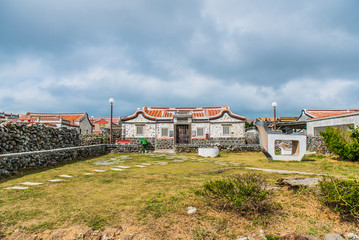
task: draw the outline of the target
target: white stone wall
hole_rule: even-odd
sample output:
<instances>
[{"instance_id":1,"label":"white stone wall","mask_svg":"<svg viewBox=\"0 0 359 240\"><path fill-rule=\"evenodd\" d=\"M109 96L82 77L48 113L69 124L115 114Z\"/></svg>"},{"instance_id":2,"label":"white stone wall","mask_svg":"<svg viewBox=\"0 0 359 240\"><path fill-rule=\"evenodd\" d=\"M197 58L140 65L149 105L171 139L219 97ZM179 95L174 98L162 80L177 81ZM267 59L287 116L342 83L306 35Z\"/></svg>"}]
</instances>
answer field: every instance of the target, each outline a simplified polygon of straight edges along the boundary
<instances>
[{"instance_id":1,"label":"white stone wall","mask_svg":"<svg viewBox=\"0 0 359 240\"><path fill-rule=\"evenodd\" d=\"M206 138L206 134L209 134L209 123L192 123L192 127L191 132L192 139L201 138L201 139ZM204 135L202 136L198 136L197 129L198 128L203 128L204 130ZM193 135L194 131L197 134Z\"/></svg>"},{"instance_id":2,"label":"white stone wall","mask_svg":"<svg viewBox=\"0 0 359 240\"><path fill-rule=\"evenodd\" d=\"M141 135L137 135L136 133L136 129L137 125L132 123L129 124L125 123L123 125L124 130L125 138L143 138L141 137L148 138L154 138L155 136L155 124L153 123L148 123L143 125L143 134Z\"/></svg>"},{"instance_id":3,"label":"white stone wall","mask_svg":"<svg viewBox=\"0 0 359 240\"><path fill-rule=\"evenodd\" d=\"M340 125L354 124L355 127L359 126L359 115L357 114L355 115L351 115L329 118L330 119L311 120L307 121L307 136L314 136L314 129L317 127L322 127Z\"/></svg>"},{"instance_id":4,"label":"white stone wall","mask_svg":"<svg viewBox=\"0 0 359 240\"><path fill-rule=\"evenodd\" d=\"M141 114L137 114L139 115L135 118L130 120L128 120L123 123L149 123L153 122L153 123L156 121L147 119Z\"/></svg>"},{"instance_id":5,"label":"white stone wall","mask_svg":"<svg viewBox=\"0 0 359 240\"><path fill-rule=\"evenodd\" d=\"M162 138L173 138L174 134L174 132L173 123L157 123L157 138L161 139ZM162 137L162 128L167 128L168 130L168 136L166 136ZM172 137L170 137L170 133L172 130Z\"/></svg>"},{"instance_id":6,"label":"white stone wall","mask_svg":"<svg viewBox=\"0 0 359 240\"><path fill-rule=\"evenodd\" d=\"M232 117L227 113L225 113L222 117L214 120L210 120L210 137L213 138L217 138L236 137L244 137L245 129L245 124L243 120L237 119ZM229 135L224 135L223 132L223 124L229 126Z\"/></svg>"}]
</instances>

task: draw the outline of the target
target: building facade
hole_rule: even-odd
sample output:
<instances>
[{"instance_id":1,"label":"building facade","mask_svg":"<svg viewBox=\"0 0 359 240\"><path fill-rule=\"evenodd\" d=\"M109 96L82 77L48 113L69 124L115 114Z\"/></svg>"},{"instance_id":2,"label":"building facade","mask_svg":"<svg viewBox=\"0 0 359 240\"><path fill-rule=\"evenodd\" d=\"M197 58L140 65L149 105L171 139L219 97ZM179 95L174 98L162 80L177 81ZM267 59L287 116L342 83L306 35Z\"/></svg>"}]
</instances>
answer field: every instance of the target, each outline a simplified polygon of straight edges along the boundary
<instances>
[{"instance_id":1,"label":"building facade","mask_svg":"<svg viewBox=\"0 0 359 240\"><path fill-rule=\"evenodd\" d=\"M22 116L20 120L23 121L33 122L37 123L50 124L54 126L59 127L72 128L78 130L82 134L92 134L92 125L86 112L84 113L33 113L29 112Z\"/></svg>"},{"instance_id":2,"label":"building facade","mask_svg":"<svg viewBox=\"0 0 359 240\"><path fill-rule=\"evenodd\" d=\"M298 122L305 121L306 123L306 132L307 136L320 136L320 131L325 131L326 127L332 127L339 128L343 130L349 130L349 126L351 127L355 127L359 126L359 110L354 109L348 110L315 110L303 109L300 115L297 120Z\"/></svg>"},{"instance_id":3,"label":"building facade","mask_svg":"<svg viewBox=\"0 0 359 240\"><path fill-rule=\"evenodd\" d=\"M139 143L141 138L147 139L149 147L156 150L165 149L175 149L176 145L183 144L197 144L201 145L222 144L239 144L244 143L245 123L245 117L235 114L230 111L229 107L146 107L139 109L133 114L121 119L122 127L122 135L123 139L131 140L134 143Z\"/></svg>"}]
</instances>

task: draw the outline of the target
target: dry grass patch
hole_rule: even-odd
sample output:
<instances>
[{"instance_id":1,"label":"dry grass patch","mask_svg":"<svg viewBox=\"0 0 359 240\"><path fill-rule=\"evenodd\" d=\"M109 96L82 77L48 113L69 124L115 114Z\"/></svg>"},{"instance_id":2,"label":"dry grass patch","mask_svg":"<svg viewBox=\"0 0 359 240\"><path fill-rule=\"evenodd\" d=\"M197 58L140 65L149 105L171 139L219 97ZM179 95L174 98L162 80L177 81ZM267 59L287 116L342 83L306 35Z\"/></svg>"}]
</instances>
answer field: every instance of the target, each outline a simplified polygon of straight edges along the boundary
<instances>
[{"instance_id":1,"label":"dry grass patch","mask_svg":"<svg viewBox=\"0 0 359 240\"><path fill-rule=\"evenodd\" d=\"M320 158L312 157L310 161L290 163L278 162L268 162L261 153L221 153L221 157L214 159L205 159L205 162L198 162L199 158L194 154L158 155L126 154L130 157L123 163L105 166L96 166L94 162L110 160L112 158L124 156L125 154L113 154L38 171L3 179L0 184L0 232L5 234L19 228L29 234L50 229L69 228L73 226L80 226L94 229L121 226L127 234L138 232L137 238L145 236L149 239L235 239L239 236L247 236L251 233L258 233L260 229L270 234L295 232L321 235L327 232L359 231L355 223L341 221L337 214L320 205L311 192L307 190L297 191L282 189L274 191L274 202L281 205L281 209L268 215L241 216L235 211L218 207L214 200L208 200L194 194L195 190L200 189L206 181L212 180L235 174L247 172L242 166L326 173L351 177L358 177L357 164L348 164L341 162L336 162L329 158ZM26 191L4 189L26 181L43 182L42 186L35 186ZM284 174L263 173L268 179L270 185L274 186L277 179ZM61 174L68 174L74 176L57 183L51 183L46 180L57 178ZM119 172L109 170L119 164L132 167ZM200 174L195 173L219 169L230 168L222 173ZM83 174L96 169L102 169L107 171L87 176ZM196 207L198 211L194 214L186 214L189 206ZM147 163L152 165L142 168L133 167L142 163ZM168 162L168 165L157 165L156 162ZM183 163L172 163L176 160L184 159ZM219 165L218 162L226 162L227 166ZM240 164L235 166L231 162Z\"/></svg>"}]
</instances>

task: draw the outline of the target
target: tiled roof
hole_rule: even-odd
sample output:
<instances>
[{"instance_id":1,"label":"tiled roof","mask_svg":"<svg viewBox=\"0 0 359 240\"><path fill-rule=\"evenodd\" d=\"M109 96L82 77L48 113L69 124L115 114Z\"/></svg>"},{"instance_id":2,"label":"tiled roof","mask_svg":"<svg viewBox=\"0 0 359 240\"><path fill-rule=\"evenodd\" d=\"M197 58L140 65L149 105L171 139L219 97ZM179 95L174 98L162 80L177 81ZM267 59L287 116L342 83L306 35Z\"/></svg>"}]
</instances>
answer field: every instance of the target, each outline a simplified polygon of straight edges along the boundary
<instances>
[{"instance_id":1,"label":"tiled roof","mask_svg":"<svg viewBox=\"0 0 359 240\"><path fill-rule=\"evenodd\" d=\"M137 110L135 114L128 116L123 118L123 120L128 120L136 117L139 112L143 113L145 117L154 120L157 118L171 118L175 115L190 115L194 118L206 118L213 119L221 116L225 111L233 117L238 118L244 120L245 117L235 114L231 112L228 106L222 106L220 107L145 107L141 110Z\"/></svg>"},{"instance_id":2,"label":"tiled roof","mask_svg":"<svg viewBox=\"0 0 359 240\"><path fill-rule=\"evenodd\" d=\"M104 124L109 123L102 118L101 120L94 122L97 123L104 123Z\"/></svg>"},{"instance_id":3,"label":"tiled roof","mask_svg":"<svg viewBox=\"0 0 359 240\"><path fill-rule=\"evenodd\" d=\"M109 123L110 121L110 117L90 117L91 124L92 123L100 123L99 120L100 122L102 118L103 119L107 122L105 123ZM118 123L120 119L120 117L113 117L112 120L113 123Z\"/></svg>"},{"instance_id":4,"label":"tiled roof","mask_svg":"<svg viewBox=\"0 0 359 240\"><path fill-rule=\"evenodd\" d=\"M357 109L339 110L316 110L304 109L306 115L310 116L313 119L318 119L322 118L329 117L337 116L347 114L359 112L359 110Z\"/></svg>"},{"instance_id":5,"label":"tiled roof","mask_svg":"<svg viewBox=\"0 0 359 240\"><path fill-rule=\"evenodd\" d=\"M46 120L50 120L62 118L65 120L72 122L77 122L87 115L87 113L33 113L29 112L21 118L26 119L35 119L39 117L41 119Z\"/></svg>"}]
</instances>

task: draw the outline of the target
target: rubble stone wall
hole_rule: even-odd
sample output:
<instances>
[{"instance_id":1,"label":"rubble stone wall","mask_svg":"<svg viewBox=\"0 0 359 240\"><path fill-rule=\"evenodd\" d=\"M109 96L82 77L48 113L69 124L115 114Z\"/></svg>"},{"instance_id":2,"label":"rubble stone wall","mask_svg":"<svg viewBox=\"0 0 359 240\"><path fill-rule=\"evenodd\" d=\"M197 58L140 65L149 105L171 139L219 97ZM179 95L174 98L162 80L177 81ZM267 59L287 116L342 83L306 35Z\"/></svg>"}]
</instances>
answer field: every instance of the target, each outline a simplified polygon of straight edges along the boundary
<instances>
[{"instance_id":1,"label":"rubble stone wall","mask_svg":"<svg viewBox=\"0 0 359 240\"><path fill-rule=\"evenodd\" d=\"M5 176L11 174L15 174L29 169L46 167L47 166L55 165L59 163L64 163L86 158L97 156L105 154L109 150L106 144L101 145L83 146L47 150L27 152L18 153L0 154L0 177Z\"/></svg>"},{"instance_id":2,"label":"rubble stone wall","mask_svg":"<svg viewBox=\"0 0 359 240\"><path fill-rule=\"evenodd\" d=\"M316 153L327 154L333 154L327 149L326 145L321 136L307 136L307 149L310 151L315 151Z\"/></svg>"},{"instance_id":3,"label":"rubble stone wall","mask_svg":"<svg viewBox=\"0 0 359 240\"><path fill-rule=\"evenodd\" d=\"M48 126L42 124L30 123L16 123L8 121L0 124L0 154L9 153L13 153L35 151L69 147L78 146L80 145L80 135L76 130L64 128L59 128Z\"/></svg>"},{"instance_id":4,"label":"rubble stone wall","mask_svg":"<svg viewBox=\"0 0 359 240\"><path fill-rule=\"evenodd\" d=\"M156 148L159 149L173 149L173 139L157 139L156 142Z\"/></svg>"},{"instance_id":5,"label":"rubble stone wall","mask_svg":"<svg viewBox=\"0 0 359 240\"><path fill-rule=\"evenodd\" d=\"M261 148L259 144L241 144L237 145L219 145L218 147L220 151L227 152L260 152ZM176 147L176 152L198 152L198 148L209 147L211 147L211 145L194 144L177 144Z\"/></svg>"}]
</instances>

